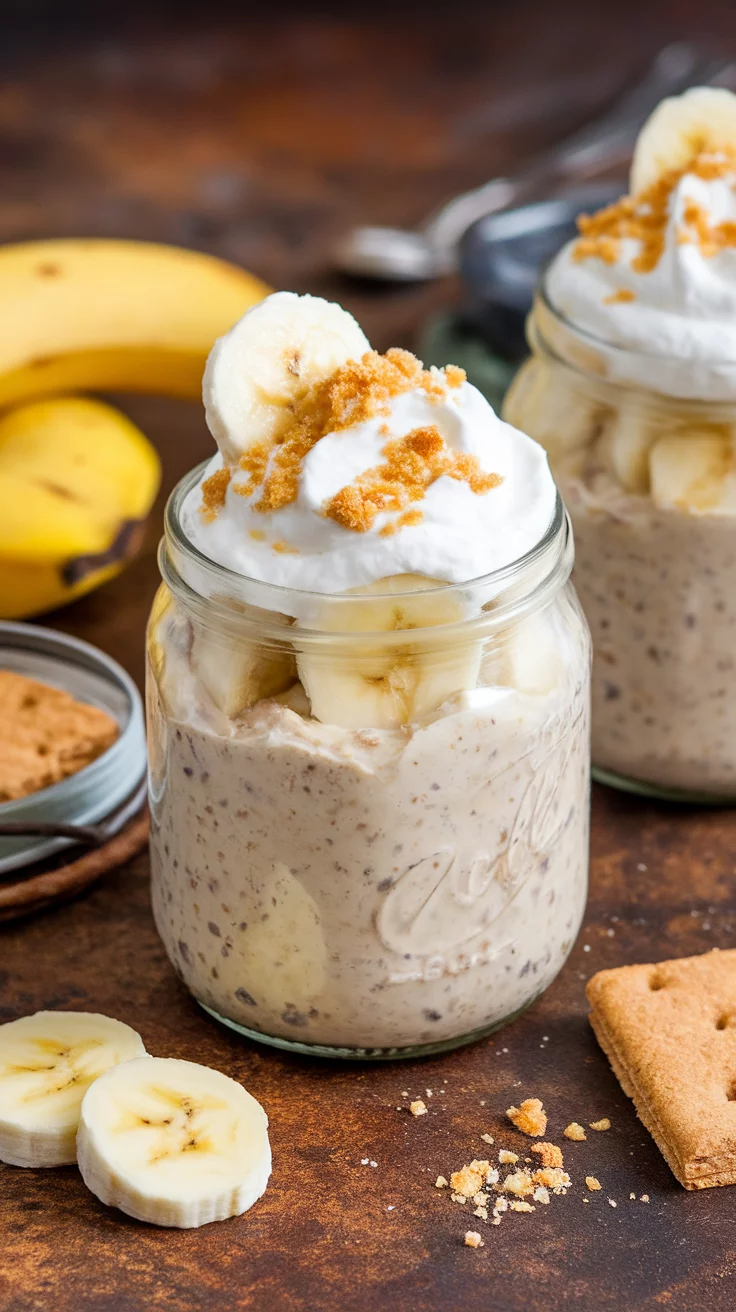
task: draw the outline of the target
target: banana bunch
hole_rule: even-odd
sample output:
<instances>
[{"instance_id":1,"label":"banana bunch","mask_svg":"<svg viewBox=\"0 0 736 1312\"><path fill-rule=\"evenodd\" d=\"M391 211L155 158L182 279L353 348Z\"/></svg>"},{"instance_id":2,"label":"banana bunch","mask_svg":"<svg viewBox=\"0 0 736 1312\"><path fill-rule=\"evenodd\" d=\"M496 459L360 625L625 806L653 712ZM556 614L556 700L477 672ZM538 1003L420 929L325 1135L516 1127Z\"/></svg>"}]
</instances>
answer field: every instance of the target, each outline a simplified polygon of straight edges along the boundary
<instances>
[{"instance_id":1,"label":"banana bunch","mask_svg":"<svg viewBox=\"0 0 736 1312\"><path fill-rule=\"evenodd\" d=\"M137 549L161 479L157 454L142 433L118 411L94 401L63 396L78 390L121 390L199 399L203 369L214 340L269 290L249 273L210 256L177 248L128 241L67 239L0 246L0 517L0 618L22 618L61 604L93 588L120 570Z\"/></svg>"},{"instance_id":2,"label":"banana bunch","mask_svg":"<svg viewBox=\"0 0 736 1312\"><path fill-rule=\"evenodd\" d=\"M0 1161L32 1168L77 1163L86 1185L103 1202L151 1224L190 1228L243 1213L264 1194L272 1167L266 1115L259 1103L238 1083L218 1071L191 1062L149 1056L138 1033L121 1022L100 1014L46 1011L0 1026Z\"/></svg>"}]
</instances>

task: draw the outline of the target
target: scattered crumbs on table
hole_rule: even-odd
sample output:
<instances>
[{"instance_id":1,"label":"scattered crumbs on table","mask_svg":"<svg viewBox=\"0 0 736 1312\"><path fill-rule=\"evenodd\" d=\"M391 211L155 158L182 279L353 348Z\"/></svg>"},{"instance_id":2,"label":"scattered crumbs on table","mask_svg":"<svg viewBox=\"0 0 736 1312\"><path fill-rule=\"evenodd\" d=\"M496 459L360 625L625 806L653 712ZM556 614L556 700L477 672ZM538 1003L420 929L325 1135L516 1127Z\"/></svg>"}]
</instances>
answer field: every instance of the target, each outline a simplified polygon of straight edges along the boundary
<instances>
[{"instance_id":1,"label":"scattered crumbs on table","mask_svg":"<svg viewBox=\"0 0 736 1312\"><path fill-rule=\"evenodd\" d=\"M583 1126L576 1122L571 1122L563 1131L563 1135L573 1141L585 1141L587 1137Z\"/></svg>"},{"instance_id":2,"label":"scattered crumbs on table","mask_svg":"<svg viewBox=\"0 0 736 1312\"><path fill-rule=\"evenodd\" d=\"M417 1099L410 1103L409 1110L413 1117L418 1117L427 1114L428 1110L423 1100Z\"/></svg>"},{"instance_id":3,"label":"scattered crumbs on table","mask_svg":"<svg viewBox=\"0 0 736 1312\"><path fill-rule=\"evenodd\" d=\"M611 1126L610 1118L605 1117L593 1122L589 1123L590 1128L596 1131L603 1132L609 1130Z\"/></svg>"}]
</instances>

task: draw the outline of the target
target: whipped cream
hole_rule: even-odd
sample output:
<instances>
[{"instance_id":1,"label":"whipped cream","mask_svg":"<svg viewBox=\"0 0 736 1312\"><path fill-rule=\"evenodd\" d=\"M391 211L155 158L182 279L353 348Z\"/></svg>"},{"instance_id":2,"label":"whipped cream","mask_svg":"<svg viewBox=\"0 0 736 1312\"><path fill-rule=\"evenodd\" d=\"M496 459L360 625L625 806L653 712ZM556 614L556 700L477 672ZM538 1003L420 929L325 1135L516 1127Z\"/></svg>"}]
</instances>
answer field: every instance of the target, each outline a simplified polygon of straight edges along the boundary
<instances>
[{"instance_id":1,"label":"whipped cream","mask_svg":"<svg viewBox=\"0 0 736 1312\"><path fill-rule=\"evenodd\" d=\"M205 557L251 579L294 589L330 594L344 592L392 576L413 572L448 583L467 583L517 561L536 546L551 526L557 494L542 447L498 418L478 389L465 382L450 386L441 371L432 373L432 395L419 385L392 397L380 412L350 427L324 434L300 461L297 495L286 505L265 512L259 508L263 483L249 491L249 474L237 463L228 464L222 452L215 456L181 506L183 532ZM384 463L387 445L417 430L437 429L451 453L473 458L479 475L498 475L489 489L478 493L466 479L440 474L411 505L412 517L420 522L401 523L401 515L383 510L364 531L356 531L325 513L333 498ZM203 512L202 483L226 467L231 475L220 506L214 516Z\"/></svg>"},{"instance_id":2,"label":"whipped cream","mask_svg":"<svg viewBox=\"0 0 736 1312\"><path fill-rule=\"evenodd\" d=\"M736 400L736 247L727 245L713 254L699 238L692 205L711 228L736 222L736 171L709 180L689 170L678 179L669 194L661 254L653 268L645 272L631 267L644 250L642 239L624 235L617 244L616 258L610 262L599 255L578 258L578 240L572 241L558 254L546 274L545 291L553 309L575 327L593 336L606 375L619 381L635 383L673 397L712 400Z\"/></svg>"}]
</instances>

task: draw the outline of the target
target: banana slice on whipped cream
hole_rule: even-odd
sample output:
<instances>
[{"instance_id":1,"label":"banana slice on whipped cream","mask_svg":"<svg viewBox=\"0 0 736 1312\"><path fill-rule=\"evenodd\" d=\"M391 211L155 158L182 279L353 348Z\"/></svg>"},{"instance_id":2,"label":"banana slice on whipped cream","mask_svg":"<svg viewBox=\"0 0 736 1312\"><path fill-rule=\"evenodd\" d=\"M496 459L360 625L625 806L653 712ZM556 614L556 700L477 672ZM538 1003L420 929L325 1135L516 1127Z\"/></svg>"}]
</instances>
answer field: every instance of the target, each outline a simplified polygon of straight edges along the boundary
<instances>
[{"instance_id":1,"label":"banana slice on whipped cream","mask_svg":"<svg viewBox=\"0 0 736 1312\"><path fill-rule=\"evenodd\" d=\"M78 1164L86 1185L100 1200L140 1220L163 1226L191 1228L244 1213L264 1194L272 1168L266 1112L242 1086L219 1071L183 1060L144 1056L111 1069L88 1089L82 1104L77 1144Z\"/></svg>"},{"instance_id":2,"label":"banana slice on whipped cream","mask_svg":"<svg viewBox=\"0 0 736 1312\"><path fill-rule=\"evenodd\" d=\"M636 196L647 190L666 173L672 171L682 172L701 151L716 155L722 152L732 153L736 144L736 96L728 89L709 87L694 87L679 96L663 99L646 122L637 139L630 172L630 193Z\"/></svg>"},{"instance_id":3,"label":"banana slice on whipped cream","mask_svg":"<svg viewBox=\"0 0 736 1312\"><path fill-rule=\"evenodd\" d=\"M250 311L225 335L217 340L209 356L203 380L203 397L208 426L226 461L236 463L247 449L261 442L275 443L293 422L294 413L312 389L351 359L359 360L371 346L355 319L338 305L316 297L288 292L273 293Z\"/></svg>"},{"instance_id":4,"label":"banana slice on whipped cream","mask_svg":"<svg viewBox=\"0 0 736 1312\"><path fill-rule=\"evenodd\" d=\"M0 1160L21 1167L51 1167L76 1162L76 1134L83 1097L93 1081L114 1066L146 1054L140 1034L122 1022L100 1014L57 1011L42 1011L0 1026Z\"/></svg>"}]
</instances>

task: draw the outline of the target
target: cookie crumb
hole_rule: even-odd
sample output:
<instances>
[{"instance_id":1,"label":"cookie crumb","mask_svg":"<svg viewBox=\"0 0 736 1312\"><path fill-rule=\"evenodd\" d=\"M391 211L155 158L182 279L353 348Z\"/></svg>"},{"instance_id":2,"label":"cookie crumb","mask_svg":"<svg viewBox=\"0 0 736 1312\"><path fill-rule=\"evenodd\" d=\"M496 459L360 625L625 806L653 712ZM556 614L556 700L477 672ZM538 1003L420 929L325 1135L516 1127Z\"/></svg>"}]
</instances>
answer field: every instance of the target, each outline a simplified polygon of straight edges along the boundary
<instances>
[{"instance_id":1,"label":"cookie crumb","mask_svg":"<svg viewBox=\"0 0 736 1312\"><path fill-rule=\"evenodd\" d=\"M641 1201L645 1203L649 1203L650 1199L649 1195L647 1194L642 1194L640 1197L640 1201Z\"/></svg>"},{"instance_id":2,"label":"cookie crumb","mask_svg":"<svg viewBox=\"0 0 736 1312\"><path fill-rule=\"evenodd\" d=\"M435 1182L435 1188L440 1189L447 1188L449 1183L447 1179L442 1175L438 1175L438 1176Z\"/></svg>"},{"instance_id":3,"label":"cookie crumb","mask_svg":"<svg viewBox=\"0 0 736 1312\"><path fill-rule=\"evenodd\" d=\"M617 1202L610 1198L607 1201L611 1207L616 1208L617 1206Z\"/></svg>"},{"instance_id":4,"label":"cookie crumb","mask_svg":"<svg viewBox=\"0 0 736 1312\"><path fill-rule=\"evenodd\" d=\"M480 1219L484 1220L488 1220L488 1208L482 1205L478 1205L474 1210L473 1214Z\"/></svg>"},{"instance_id":5,"label":"cookie crumb","mask_svg":"<svg viewBox=\"0 0 736 1312\"><path fill-rule=\"evenodd\" d=\"M549 1204L550 1200L549 1192L546 1187L539 1185L534 1189L533 1195L534 1201L545 1205Z\"/></svg>"},{"instance_id":6,"label":"cookie crumb","mask_svg":"<svg viewBox=\"0 0 736 1312\"><path fill-rule=\"evenodd\" d=\"M502 1149L499 1152L498 1157L499 1163L503 1165L510 1164L514 1164L518 1162L518 1155L508 1150Z\"/></svg>"},{"instance_id":7,"label":"cookie crumb","mask_svg":"<svg viewBox=\"0 0 736 1312\"><path fill-rule=\"evenodd\" d=\"M533 1183L551 1189L556 1193L561 1190L567 1189L572 1182L567 1172L560 1168L542 1168L535 1171L532 1176Z\"/></svg>"},{"instance_id":8,"label":"cookie crumb","mask_svg":"<svg viewBox=\"0 0 736 1312\"><path fill-rule=\"evenodd\" d=\"M464 1195L456 1192L452 1192L451 1197L452 1201L457 1203L463 1205L467 1202L467 1197Z\"/></svg>"},{"instance_id":9,"label":"cookie crumb","mask_svg":"<svg viewBox=\"0 0 736 1312\"><path fill-rule=\"evenodd\" d=\"M584 1141L587 1137L583 1126L578 1123L572 1122L563 1131L564 1136L574 1141Z\"/></svg>"},{"instance_id":10,"label":"cookie crumb","mask_svg":"<svg viewBox=\"0 0 736 1312\"><path fill-rule=\"evenodd\" d=\"M479 1232L469 1230L465 1232L464 1241L465 1246L473 1248L478 1248L484 1246L484 1242Z\"/></svg>"},{"instance_id":11,"label":"cookie crumb","mask_svg":"<svg viewBox=\"0 0 736 1312\"><path fill-rule=\"evenodd\" d=\"M533 1213L536 1210L534 1206L525 1201L515 1200L510 1203L510 1208L517 1212Z\"/></svg>"},{"instance_id":12,"label":"cookie crumb","mask_svg":"<svg viewBox=\"0 0 736 1312\"><path fill-rule=\"evenodd\" d=\"M540 1156L542 1167L562 1167L563 1163L563 1156L562 1151L558 1146L548 1142L544 1142L532 1145L531 1152Z\"/></svg>"},{"instance_id":13,"label":"cookie crumb","mask_svg":"<svg viewBox=\"0 0 736 1312\"><path fill-rule=\"evenodd\" d=\"M506 1115L521 1132L531 1137L542 1137L546 1131L547 1117L540 1099L536 1098L529 1098L524 1100L518 1108L514 1106L507 1109Z\"/></svg>"},{"instance_id":14,"label":"cookie crumb","mask_svg":"<svg viewBox=\"0 0 736 1312\"><path fill-rule=\"evenodd\" d=\"M636 1200L636 1195L634 1192L630 1192L629 1197L630 1200Z\"/></svg>"},{"instance_id":15,"label":"cookie crumb","mask_svg":"<svg viewBox=\"0 0 736 1312\"><path fill-rule=\"evenodd\" d=\"M490 1163L486 1160L473 1160L470 1164L451 1174L450 1183L455 1192L465 1197L472 1197L477 1194L486 1181Z\"/></svg>"},{"instance_id":16,"label":"cookie crumb","mask_svg":"<svg viewBox=\"0 0 736 1312\"><path fill-rule=\"evenodd\" d=\"M587 1188L591 1191L599 1191L602 1187L597 1178L592 1176L586 1176L585 1181Z\"/></svg>"},{"instance_id":17,"label":"cookie crumb","mask_svg":"<svg viewBox=\"0 0 736 1312\"><path fill-rule=\"evenodd\" d=\"M610 1129L611 1123L609 1118L603 1118L595 1122L590 1123L590 1128L594 1130L602 1132Z\"/></svg>"},{"instance_id":18,"label":"cookie crumb","mask_svg":"<svg viewBox=\"0 0 736 1312\"><path fill-rule=\"evenodd\" d=\"M428 1110L423 1100L417 1099L410 1103L409 1110L413 1117L418 1117L427 1114Z\"/></svg>"},{"instance_id":19,"label":"cookie crumb","mask_svg":"<svg viewBox=\"0 0 736 1312\"><path fill-rule=\"evenodd\" d=\"M480 1136L482 1141L489 1145L493 1145L494 1141L493 1137L489 1133L484 1133Z\"/></svg>"},{"instance_id":20,"label":"cookie crumb","mask_svg":"<svg viewBox=\"0 0 736 1312\"><path fill-rule=\"evenodd\" d=\"M503 1187L506 1192L520 1196L531 1194L533 1190L532 1178L528 1172L524 1170L520 1170L512 1174L508 1175L503 1183Z\"/></svg>"}]
</instances>

